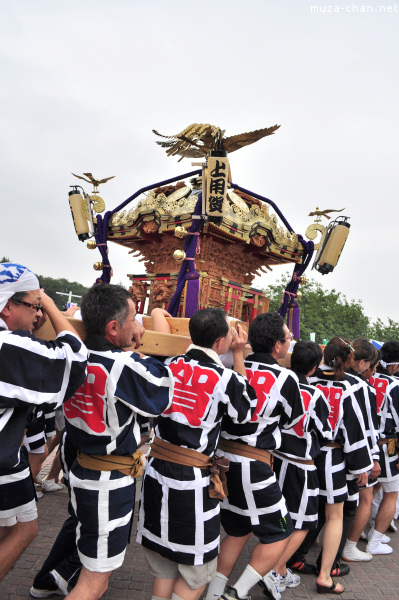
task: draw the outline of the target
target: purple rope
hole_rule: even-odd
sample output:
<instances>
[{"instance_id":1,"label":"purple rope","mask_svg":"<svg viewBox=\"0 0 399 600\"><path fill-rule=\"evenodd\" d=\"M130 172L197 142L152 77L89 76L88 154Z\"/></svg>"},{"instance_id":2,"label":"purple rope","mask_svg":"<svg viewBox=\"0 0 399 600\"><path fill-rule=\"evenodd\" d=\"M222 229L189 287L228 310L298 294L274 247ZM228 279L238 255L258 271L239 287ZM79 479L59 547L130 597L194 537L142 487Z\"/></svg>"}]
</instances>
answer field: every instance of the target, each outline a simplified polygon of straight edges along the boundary
<instances>
[{"instance_id":1,"label":"purple rope","mask_svg":"<svg viewBox=\"0 0 399 600\"><path fill-rule=\"evenodd\" d=\"M262 201L271 205L290 232L295 232L291 226L288 222L275 203L269 199L265 197L248 190L237 185L231 182L232 187L240 191L256 198Z\"/></svg>"},{"instance_id":2,"label":"purple rope","mask_svg":"<svg viewBox=\"0 0 399 600\"><path fill-rule=\"evenodd\" d=\"M291 280L287 285L284 293L281 306L278 312L284 318L291 303L294 308L295 306L295 298L300 282L300 277L306 270L311 260L314 249L314 243L311 241L306 241L299 233L298 238L305 251L304 258L302 264L296 264L294 270Z\"/></svg>"},{"instance_id":3,"label":"purple rope","mask_svg":"<svg viewBox=\"0 0 399 600\"><path fill-rule=\"evenodd\" d=\"M179 272L176 289L168 307L168 311L173 317L177 317L182 292L184 288L186 281L190 282L199 279L199 274L195 271L194 260L189 260L185 259L182 264ZM193 294L189 294L189 290L187 290L186 307L186 316L190 316L196 311L198 302L198 280L197 284L193 286ZM195 258L199 237L198 235L187 235L184 244L184 250L188 259ZM192 223L188 229L188 233L199 233L201 226L202 218L200 219L192 219ZM202 207L202 193L200 193L194 209L193 216L200 216ZM195 289L197 289L197 296L195 299Z\"/></svg>"},{"instance_id":4,"label":"purple rope","mask_svg":"<svg viewBox=\"0 0 399 600\"><path fill-rule=\"evenodd\" d=\"M202 170L197 170L168 179L145 187L140 189L114 209L112 211L108 211L102 216L97 214L97 231L95 235L95 239L101 255L103 264L103 270L101 276L96 279L95 283L109 283L112 275L112 269L108 258L107 235L109 221L113 214L123 208L129 203L143 193L189 177L198 176L202 174Z\"/></svg>"}]
</instances>

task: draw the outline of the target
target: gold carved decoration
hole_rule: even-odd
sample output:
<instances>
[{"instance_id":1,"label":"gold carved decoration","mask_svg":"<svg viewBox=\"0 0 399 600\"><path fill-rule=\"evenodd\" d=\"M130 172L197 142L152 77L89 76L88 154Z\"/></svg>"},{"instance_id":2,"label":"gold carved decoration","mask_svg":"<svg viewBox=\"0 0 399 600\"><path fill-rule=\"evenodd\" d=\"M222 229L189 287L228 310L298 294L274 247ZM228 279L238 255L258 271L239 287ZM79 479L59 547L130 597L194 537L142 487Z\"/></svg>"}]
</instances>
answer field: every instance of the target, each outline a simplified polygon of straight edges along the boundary
<instances>
[{"instance_id":1,"label":"gold carved decoration","mask_svg":"<svg viewBox=\"0 0 399 600\"><path fill-rule=\"evenodd\" d=\"M245 215L245 214L249 213L249 208L245 201L237 194L232 190L227 191L227 195L232 204L233 204L240 209L241 213Z\"/></svg>"},{"instance_id":2,"label":"gold carved decoration","mask_svg":"<svg viewBox=\"0 0 399 600\"><path fill-rule=\"evenodd\" d=\"M318 222L315 222L308 226L306 230L305 235L309 240L313 240L317 237L318 233L316 232L320 232L321 236L322 236L326 228L325 226ZM317 250L319 247L319 243L318 243L313 246Z\"/></svg>"}]
</instances>

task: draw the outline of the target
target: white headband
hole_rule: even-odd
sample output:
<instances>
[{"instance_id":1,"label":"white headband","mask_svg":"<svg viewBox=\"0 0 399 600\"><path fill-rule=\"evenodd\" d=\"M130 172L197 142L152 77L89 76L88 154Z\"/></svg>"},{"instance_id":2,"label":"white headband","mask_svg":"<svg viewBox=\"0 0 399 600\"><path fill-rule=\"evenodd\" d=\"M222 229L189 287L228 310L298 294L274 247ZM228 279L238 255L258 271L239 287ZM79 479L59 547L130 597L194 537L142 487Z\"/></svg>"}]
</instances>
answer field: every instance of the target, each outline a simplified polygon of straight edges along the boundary
<instances>
[{"instance_id":1,"label":"white headband","mask_svg":"<svg viewBox=\"0 0 399 600\"><path fill-rule=\"evenodd\" d=\"M13 263L0 263L0 310L1 312L8 300L17 292L26 292L38 289L40 288L39 281L34 273L22 265Z\"/></svg>"},{"instance_id":2,"label":"white headband","mask_svg":"<svg viewBox=\"0 0 399 600\"><path fill-rule=\"evenodd\" d=\"M393 362L387 363L385 361L381 360L379 362L385 369L387 366L399 364L398 360L397 362Z\"/></svg>"}]
</instances>

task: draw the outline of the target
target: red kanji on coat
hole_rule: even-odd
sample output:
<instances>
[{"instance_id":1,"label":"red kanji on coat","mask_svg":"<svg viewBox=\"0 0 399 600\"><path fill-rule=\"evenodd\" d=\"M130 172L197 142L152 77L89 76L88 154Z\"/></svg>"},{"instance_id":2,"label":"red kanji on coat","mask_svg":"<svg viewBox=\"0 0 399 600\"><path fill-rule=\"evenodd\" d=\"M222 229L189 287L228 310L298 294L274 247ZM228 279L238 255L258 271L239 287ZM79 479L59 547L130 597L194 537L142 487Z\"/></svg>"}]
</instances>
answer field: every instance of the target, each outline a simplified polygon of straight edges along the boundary
<instances>
[{"instance_id":1,"label":"red kanji on coat","mask_svg":"<svg viewBox=\"0 0 399 600\"><path fill-rule=\"evenodd\" d=\"M292 428L299 437L303 437L304 435L304 426L305 420L309 406L312 397L311 395L308 391L301 389L300 391L301 393L303 404L305 411L305 413L298 423Z\"/></svg>"},{"instance_id":2,"label":"red kanji on coat","mask_svg":"<svg viewBox=\"0 0 399 600\"><path fill-rule=\"evenodd\" d=\"M84 383L71 398L64 403L64 411L67 418L71 420L77 418L82 419L92 433L103 433L106 428L104 421L104 416L105 392L107 377L107 373L101 365L95 365L87 364L87 375Z\"/></svg>"},{"instance_id":3,"label":"red kanji on coat","mask_svg":"<svg viewBox=\"0 0 399 600\"><path fill-rule=\"evenodd\" d=\"M268 400L268 396L272 387L276 381L276 377L271 372L263 370L259 371L253 371L247 368L246 372L248 381L255 391L257 398L257 403L255 411L251 419L252 422L257 421L259 415L262 409L266 404Z\"/></svg>"},{"instance_id":4,"label":"red kanji on coat","mask_svg":"<svg viewBox=\"0 0 399 600\"><path fill-rule=\"evenodd\" d=\"M173 413L181 413L186 417L189 424L196 427L200 426L208 406L211 401L211 397L219 380L218 374L213 370L198 366L193 367L180 358L177 362L172 362L168 365L172 372L175 382L173 399L171 406L163 413L166 415Z\"/></svg>"},{"instance_id":5,"label":"red kanji on coat","mask_svg":"<svg viewBox=\"0 0 399 600\"><path fill-rule=\"evenodd\" d=\"M376 398L377 414L379 414L385 395L388 384L388 380L384 378L384 379L377 377L371 377L370 380L371 385L375 388L376 394Z\"/></svg>"},{"instance_id":6,"label":"red kanji on coat","mask_svg":"<svg viewBox=\"0 0 399 600\"><path fill-rule=\"evenodd\" d=\"M343 393L343 389L339 387L330 386L330 387L317 384L316 387L322 391L328 402L329 406L329 415L328 419L331 427L334 432L338 420L341 398Z\"/></svg>"}]
</instances>

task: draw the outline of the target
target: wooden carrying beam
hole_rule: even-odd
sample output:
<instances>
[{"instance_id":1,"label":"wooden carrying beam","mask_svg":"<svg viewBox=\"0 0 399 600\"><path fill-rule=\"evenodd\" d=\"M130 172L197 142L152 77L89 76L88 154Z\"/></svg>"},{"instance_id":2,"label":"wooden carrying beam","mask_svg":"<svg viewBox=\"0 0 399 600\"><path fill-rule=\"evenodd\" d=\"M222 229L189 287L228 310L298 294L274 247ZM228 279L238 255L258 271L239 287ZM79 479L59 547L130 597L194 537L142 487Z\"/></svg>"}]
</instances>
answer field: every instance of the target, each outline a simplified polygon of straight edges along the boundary
<instances>
[{"instance_id":1,"label":"wooden carrying beam","mask_svg":"<svg viewBox=\"0 0 399 600\"><path fill-rule=\"evenodd\" d=\"M189 336L189 318L167 317L165 318L168 323L172 334L175 334L185 336ZM146 330L150 331L154 330L153 320L151 316L143 316L143 325Z\"/></svg>"},{"instance_id":2,"label":"wooden carrying beam","mask_svg":"<svg viewBox=\"0 0 399 600\"><path fill-rule=\"evenodd\" d=\"M171 356L185 353L191 341L189 337L181 335L173 335L147 330L143 337L142 343L139 350L144 354L159 356ZM47 341L56 339L56 335L49 319L39 330L35 332L35 336L39 338ZM85 340L86 334L82 320L69 318L68 319L82 340ZM134 346L125 349L127 350L134 351ZM151 317L148 318L152 321Z\"/></svg>"},{"instance_id":3,"label":"wooden carrying beam","mask_svg":"<svg viewBox=\"0 0 399 600\"><path fill-rule=\"evenodd\" d=\"M184 354L191 343L191 337L183 335L170 334L146 330L139 350L144 354L158 356L172 356ZM53 340L57 337L49 319L45 324L37 331L35 332L35 336L46 341ZM68 320L73 326L80 337L84 341L86 334L82 321L78 319L68 318ZM289 352L286 357L278 362L283 366L289 368L291 355ZM247 357L252 351L251 347L247 345L244 350L244 357ZM189 321L189 319L172 318L167 321ZM134 346L124 349L128 351L135 351ZM152 321L151 317L143 317L143 325L146 318ZM239 322L244 326L248 324ZM179 325L175 327L178 329Z\"/></svg>"}]
</instances>

